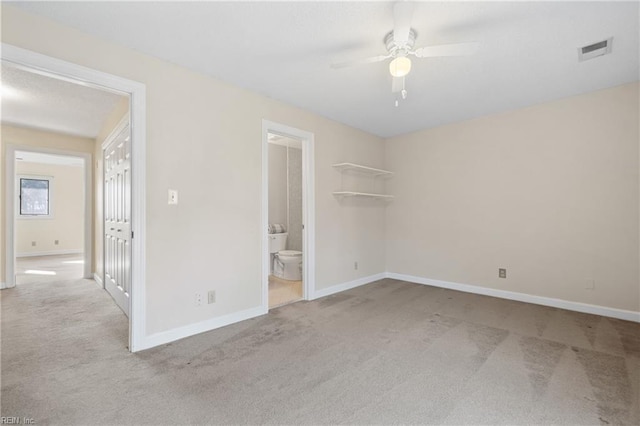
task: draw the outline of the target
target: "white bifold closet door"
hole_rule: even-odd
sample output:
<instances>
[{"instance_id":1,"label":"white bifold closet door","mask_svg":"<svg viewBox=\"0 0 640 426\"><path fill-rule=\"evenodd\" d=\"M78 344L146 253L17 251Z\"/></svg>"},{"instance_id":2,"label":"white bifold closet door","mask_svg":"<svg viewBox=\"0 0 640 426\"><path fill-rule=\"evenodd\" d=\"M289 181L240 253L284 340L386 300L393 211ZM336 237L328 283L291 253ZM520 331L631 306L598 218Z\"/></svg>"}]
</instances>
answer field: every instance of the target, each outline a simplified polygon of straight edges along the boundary
<instances>
[{"instance_id":1,"label":"white bifold closet door","mask_svg":"<svg viewBox=\"0 0 640 426\"><path fill-rule=\"evenodd\" d=\"M129 316L130 304L131 272L131 240L132 236L131 225L131 145L130 128L128 124L115 138L110 141L103 151L104 171L104 280L106 289L126 315Z\"/></svg>"}]
</instances>

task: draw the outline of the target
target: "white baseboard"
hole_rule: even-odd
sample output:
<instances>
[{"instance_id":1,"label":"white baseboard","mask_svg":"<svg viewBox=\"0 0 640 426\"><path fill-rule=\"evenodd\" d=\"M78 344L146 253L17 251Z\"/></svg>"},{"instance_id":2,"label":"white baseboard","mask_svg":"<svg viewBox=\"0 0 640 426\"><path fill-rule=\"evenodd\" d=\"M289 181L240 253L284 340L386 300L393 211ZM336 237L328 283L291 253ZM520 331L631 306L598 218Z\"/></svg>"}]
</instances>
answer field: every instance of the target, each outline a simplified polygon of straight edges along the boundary
<instances>
[{"instance_id":1,"label":"white baseboard","mask_svg":"<svg viewBox=\"0 0 640 426\"><path fill-rule=\"evenodd\" d=\"M3 289L7 288L6 285L6 283L2 282L0 282L0 290Z\"/></svg>"},{"instance_id":2,"label":"white baseboard","mask_svg":"<svg viewBox=\"0 0 640 426\"><path fill-rule=\"evenodd\" d=\"M490 296L500 298L547 306L585 313L598 315L636 322L640 322L640 312L631 311L601 306L569 301L546 297L531 295L523 293L501 290L478 286L437 280L389 272L387 272L386 277L399 280L437 287Z\"/></svg>"},{"instance_id":3,"label":"white baseboard","mask_svg":"<svg viewBox=\"0 0 640 426\"><path fill-rule=\"evenodd\" d=\"M145 336L140 343L136 351L144 350L181 339L229 325L235 323L246 320L266 314L267 313L262 306L214 318L200 322Z\"/></svg>"},{"instance_id":4,"label":"white baseboard","mask_svg":"<svg viewBox=\"0 0 640 426\"><path fill-rule=\"evenodd\" d=\"M640 312L636 312L551 298L458 283L437 280L389 272L372 275L319 290L314 292L312 300L327 296L387 278L454 290L541 305L632 321L640 323ZM267 310L261 306L200 322L157 333L144 337L136 351L147 349L239 322L267 314ZM94 274L95 282L102 282L98 276Z\"/></svg>"},{"instance_id":5,"label":"white baseboard","mask_svg":"<svg viewBox=\"0 0 640 426\"><path fill-rule=\"evenodd\" d=\"M323 289L315 291L311 300L331 295L340 292L344 291L373 282L379 280L386 278L387 274L385 273L379 273L347 282L336 285Z\"/></svg>"},{"instance_id":6,"label":"white baseboard","mask_svg":"<svg viewBox=\"0 0 640 426\"><path fill-rule=\"evenodd\" d=\"M147 349L188 337L242 321L257 317L269 313L262 306L234 313L173 329L153 334L145 337L135 352ZM312 300L356 287L385 278L386 273L379 273L352 281L333 286L314 293ZM98 276L94 274L94 278L97 282L101 282Z\"/></svg>"},{"instance_id":7,"label":"white baseboard","mask_svg":"<svg viewBox=\"0 0 640 426\"><path fill-rule=\"evenodd\" d=\"M100 286L98 287L104 288L104 283L101 277L96 273L94 273L93 276L94 281Z\"/></svg>"},{"instance_id":8,"label":"white baseboard","mask_svg":"<svg viewBox=\"0 0 640 426\"><path fill-rule=\"evenodd\" d=\"M43 251L39 252L17 253L15 257L35 257L42 256L57 255L78 254L82 254L84 250L80 249L70 249L66 250L61 250Z\"/></svg>"}]
</instances>

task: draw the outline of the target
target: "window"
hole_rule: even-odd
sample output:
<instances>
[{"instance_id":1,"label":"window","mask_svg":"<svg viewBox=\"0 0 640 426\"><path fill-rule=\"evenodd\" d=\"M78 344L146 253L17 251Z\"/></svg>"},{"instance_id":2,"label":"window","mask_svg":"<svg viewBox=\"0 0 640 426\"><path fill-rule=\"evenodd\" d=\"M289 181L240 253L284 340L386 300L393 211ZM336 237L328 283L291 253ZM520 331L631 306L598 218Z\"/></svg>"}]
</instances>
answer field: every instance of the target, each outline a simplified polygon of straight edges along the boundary
<instances>
[{"instance_id":1,"label":"window","mask_svg":"<svg viewBox=\"0 0 640 426\"><path fill-rule=\"evenodd\" d=\"M19 216L51 217L51 178L43 177L19 177Z\"/></svg>"}]
</instances>

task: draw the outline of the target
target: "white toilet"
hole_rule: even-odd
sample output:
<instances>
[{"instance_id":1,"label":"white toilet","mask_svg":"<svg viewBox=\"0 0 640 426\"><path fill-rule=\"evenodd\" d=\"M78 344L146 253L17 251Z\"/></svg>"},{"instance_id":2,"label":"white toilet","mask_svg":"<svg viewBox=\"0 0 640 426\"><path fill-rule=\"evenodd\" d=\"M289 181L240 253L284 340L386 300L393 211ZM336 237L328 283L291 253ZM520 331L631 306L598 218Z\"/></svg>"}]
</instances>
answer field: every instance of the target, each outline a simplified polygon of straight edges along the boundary
<instances>
[{"instance_id":1,"label":"white toilet","mask_svg":"<svg viewBox=\"0 0 640 426\"><path fill-rule=\"evenodd\" d=\"M302 279L302 252L294 250L285 250L288 233L280 233L278 234L269 234L269 246L271 257L271 273L275 276L286 280L299 281Z\"/></svg>"}]
</instances>

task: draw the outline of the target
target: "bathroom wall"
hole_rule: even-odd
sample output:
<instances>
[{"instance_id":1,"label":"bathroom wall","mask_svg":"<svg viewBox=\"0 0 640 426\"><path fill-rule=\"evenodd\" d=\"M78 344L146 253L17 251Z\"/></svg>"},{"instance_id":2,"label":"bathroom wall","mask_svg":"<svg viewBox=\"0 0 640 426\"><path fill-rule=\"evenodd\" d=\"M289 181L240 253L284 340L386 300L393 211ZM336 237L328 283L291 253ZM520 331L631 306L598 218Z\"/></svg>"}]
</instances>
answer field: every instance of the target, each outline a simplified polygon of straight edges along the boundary
<instances>
[{"instance_id":1,"label":"bathroom wall","mask_svg":"<svg viewBox=\"0 0 640 426\"><path fill-rule=\"evenodd\" d=\"M286 225L288 234L287 243L287 249L302 251L302 150L273 143L269 143L269 223L280 223Z\"/></svg>"},{"instance_id":2,"label":"bathroom wall","mask_svg":"<svg viewBox=\"0 0 640 426\"><path fill-rule=\"evenodd\" d=\"M275 223L287 225L287 147L270 143L268 145L268 168L269 174L268 189L269 193L268 206L268 222L271 224Z\"/></svg>"},{"instance_id":3,"label":"bathroom wall","mask_svg":"<svg viewBox=\"0 0 640 426\"><path fill-rule=\"evenodd\" d=\"M292 250L302 251L302 150L290 147L288 150L288 205L289 219L288 230L287 249Z\"/></svg>"}]
</instances>

